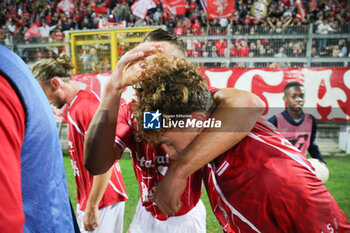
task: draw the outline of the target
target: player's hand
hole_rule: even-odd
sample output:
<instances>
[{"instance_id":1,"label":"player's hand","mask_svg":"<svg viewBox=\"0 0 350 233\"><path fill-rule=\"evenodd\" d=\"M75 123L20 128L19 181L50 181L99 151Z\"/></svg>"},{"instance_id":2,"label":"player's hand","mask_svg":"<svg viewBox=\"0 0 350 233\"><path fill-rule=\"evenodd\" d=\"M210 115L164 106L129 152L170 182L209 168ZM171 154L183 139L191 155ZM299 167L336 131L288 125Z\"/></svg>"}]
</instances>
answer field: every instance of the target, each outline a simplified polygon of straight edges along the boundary
<instances>
[{"instance_id":1,"label":"player's hand","mask_svg":"<svg viewBox=\"0 0 350 233\"><path fill-rule=\"evenodd\" d=\"M179 211L182 205L181 196L184 191L187 184L187 179L178 176L172 170L170 166L167 173L160 182L155 192L154 200L161 212L167 215L173 215Z\"/></svg>"},{"instance_id":2,"label":"player's hand","mask_svg":"<svg viewBox=\"0 0 350 233\"><path fill-rule=\"evenodd\" d=\"M124 78L128 65L141 60L148 56L152 55L153 54L157 51L162 50L159 43L153 42L147 42L149 43L145 43L141 44L133 49L124 54L117 64L111 75L111 77L108 82L108 85L112 85L114 88L122 90L126 84L131 86L132 82L127 82L129 81ZM133 79L137 78L139 78L134 76ZM135 74L136 74L138 70L136 70Z\"/></svg>"},{"instance_id":3,"label":"player's hand","mask_svg":"<svg viewBox=\"0 0 350 233\"><path fill-rule=\"evenodd\" d=\"M84 226L87 231L93 231L97 229L99 225L99 216L98 207L93 208L87 207L84 212L83 221Z\"/></svg>"}]
</instances>

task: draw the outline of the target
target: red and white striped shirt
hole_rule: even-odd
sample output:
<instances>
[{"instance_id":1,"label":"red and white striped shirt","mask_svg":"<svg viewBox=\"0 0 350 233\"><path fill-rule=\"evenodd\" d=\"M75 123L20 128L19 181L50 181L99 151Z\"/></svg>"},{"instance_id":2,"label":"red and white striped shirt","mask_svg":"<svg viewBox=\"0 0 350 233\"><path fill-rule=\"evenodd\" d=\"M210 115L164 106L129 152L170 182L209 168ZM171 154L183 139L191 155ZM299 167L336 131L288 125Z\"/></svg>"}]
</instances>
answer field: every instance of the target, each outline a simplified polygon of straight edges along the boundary
<instances>
[{"instance_id":1,"label":"red and white striped shirt","mask_svg":"<svg viewBox=\"0 0 350 233\"><path fill-rule=\"evenodd\" d=\"M314 169L303 154L275 130L274 126L261 119L256 124L248 136L235 146L203 167L203 178L213 211L220 223L227 232L243 232L247 233L264 232L308 232L312 233L329 232L350 232L350 225L345 215L322 182L316 177Z\"/></svg>"},{"instance_id":2,"label":"red and white striped shirt","mask_svg":"<svg viewBox=\"0 0 350 233\"><path fill-rule=\"evenodd\" d=\"M130 104L123 104L119 109L116 135L115 142L118 145L124 150L127 146L131 151L133 165L135 173L139 186L141 197L142 205L151 213L153 217L159 220L166 220L169 216L163 214L154 203L153 198L154 193L159 182L165 175L171 163L169 156L164 151L162 148L156 145L152 146L149 142L144 141L139 142L137 138L137 131L133 121L133 117L130 108ZM195 207L200 198L202 189L202 183L201 172L198 171L188 178L187 186L181 197L181 200L183 204L181 208L174 216L180 216L185 214Z\"/></svg>"},{"instance_id":3,"label":"red and white striped shirt","mask_svg":"<svg viewBox=\"0 0 350 233\"><path fill-rule=\"evenodd\" d=\"M80 90L71 102L68 108L67 119L68 117L68 135L69 151L72 165L74 172L77 188L77 202L80 206L81 211L85 211L87 200L91 190L93 179L93 175L86 170L84 166L84 143L87 129L100 102L99 98L96 94L89 90ZM102 199L99 205L99 209L121 201L125 201L128 200L118 160L114 163L111 177Z\"/></svg>"}]
</instances>

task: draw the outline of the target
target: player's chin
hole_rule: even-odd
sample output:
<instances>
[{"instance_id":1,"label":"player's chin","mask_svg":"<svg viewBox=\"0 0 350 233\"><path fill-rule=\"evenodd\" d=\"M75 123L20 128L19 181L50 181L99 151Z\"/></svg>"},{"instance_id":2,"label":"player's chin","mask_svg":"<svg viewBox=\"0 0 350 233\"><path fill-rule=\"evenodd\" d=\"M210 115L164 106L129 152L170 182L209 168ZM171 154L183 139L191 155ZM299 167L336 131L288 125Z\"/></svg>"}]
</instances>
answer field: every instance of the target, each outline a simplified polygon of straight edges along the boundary
<instances>
[{"instance_id":1,"label":"player's chin","mask_svg":"<svg viewBox=\"0 0 350 233\"><path fill-rule=\"evenodd\" d=\"M303 107L302 105L294 105L293 108L294 111L301 111Z\"/></svg>"}]
</instances>

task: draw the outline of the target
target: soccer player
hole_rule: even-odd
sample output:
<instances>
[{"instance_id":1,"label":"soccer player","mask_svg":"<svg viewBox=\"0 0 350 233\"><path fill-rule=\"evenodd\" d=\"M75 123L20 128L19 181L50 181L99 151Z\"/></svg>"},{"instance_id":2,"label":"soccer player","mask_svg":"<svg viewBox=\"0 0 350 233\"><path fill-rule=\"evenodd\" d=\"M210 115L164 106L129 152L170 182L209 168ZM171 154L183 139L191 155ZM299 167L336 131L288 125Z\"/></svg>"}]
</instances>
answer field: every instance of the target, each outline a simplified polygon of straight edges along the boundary
<instances>
[{"instance_id":1,"label":"soccer player","mask_svg":"<svg viewBox=\"0 0 350 233\"><path fill-rule=\"evenodd\" d=\"M47 100L44 94L25 63L15 53L0 45L0 156L0 232L23 232L27 233L34 232L74 232L72 216L70 207L61 149L54 117Z\"/></svg>"},{"instance_id":2,"label":"soccer player","mask_svg":"<svg viewBox=\"0 0 350 233\"><path fill-rule=\"evenodd\" d=\"M85 135L91 120L99 104L99 98L95 93L88 89L83 89L71 79L72 69L73 67L70 59L66 54L62 53L56 60L52 59L44 59L39 61L33 66L32 71L35 77L44 91L50 103L59 109L68 104L68 111L67 115L68 121L68 135L69 151L77 187L77 217L79 226L82 232L91 231L104 233L113 232L122 232L123 226L123 219L125 203L127 197L120 168L118 161L111 165L110 169L104 174L95 177L88 172L84 167L83 162L84 151L83 150Z\"/></svg>"},{"instance_id":3,"label":"soccer player","mask_svg":"<svg viewBox=\"0 0 350 233\"><path fill-rule=\"evenodd\" d=\"M170 55L185 57L185 50L184 43L171 33L158 29L148 34L142 44L125 54L118 63L105 87L99 107L91 123L87 134L85 146L85 166L92 174L99 174L105 172L109 167L122 153L126 146L130 149L135 173L140 189L141 199L137 207L135 216L129 228L129 232L133 233L142 232L206 232L205 209L200 199L202 183L200 170L185 178L183 190L180 194L183 205L175 212L169 215L163 214L155 204L153 199L156 188L166 173L171 162L168 156L161 147L140 139L138 130L134 121L133 110L137 105L137 101L119 106L121 93L125 85L138 82L138 75L152 55L159 52ZM202 149L197 152L204 154L217 152L216 145L210 146L214 142L219 140L223 143L219 151L229 145L231 146L245 136L247 131L251 129L263 111L263 103L259 98L250 93L233 89L225 89L214 93L214 99L221 107L237 107L236 113L229 116L224 111L215 113L218 118L231 119L238 122L238 128L234 128L231 124L227 125L230 130L224 137L220 135L210 138L200 138L199 145ZM244 99L251 108L242 109L240 104Z\"/></svg>"},{"instance_id":4,"label":"soccer player","mask_svg":"<svg viewBox=\"0 0 350 233\"><path fill-rule=\"evenodd\" d=\"M212 209L224 229L247 233L254 232L350 232L350 224L332 196L317 177L311 165L302 153L277 132L273 126L263 119L259 120L249 134L235 146L213 159L184 156L182 153L195 138L202 134L203 127L216 126L217 119L212 118L211 113L214 102L209 91L205 78L201 76L197 67L183 59L173 57L169 59L159 56L150 61L141 76L136 92L139 97L139 104L134 112L134 116L140 130L140 134L147 139L161 145L174 161L170 167L166 176L169 185L168 192L162 193L157 191L155 199L158 207L166 214L172 214L177 207L168 206L163 200L173 196L168 194L174 192L172 181L176 182L178 177L183 179L202 167L203 178L209 197ZM143 129L143 113L156 110L166 116L178 115L182 116L191 115L176 120L188 123L182 123L178 122L176 127L156 129ZM216 123L204 124L212 121ZM219 142L216 147L221 147ZM181 203L178 199L175 203Z\"/></svg>"},{"instance_id":5,"label":"soccer player","mask_svg":"<svg viewBox=\"0 0 350 233\"><path fill-rule=\"evenodd\" d=\"M278 128L276 129L304 154L308 151L312 157L319 160L325 164L320 152L318 146L315 141L316 137L316 121L315 117L310 114L304 113L302 108L304 104L304 89L303 85L297 82L291 82L284 87L284 95L283 99L287 106L285 110L281 113L273 116L268 120Z\"/></svg>"}]
</instances>

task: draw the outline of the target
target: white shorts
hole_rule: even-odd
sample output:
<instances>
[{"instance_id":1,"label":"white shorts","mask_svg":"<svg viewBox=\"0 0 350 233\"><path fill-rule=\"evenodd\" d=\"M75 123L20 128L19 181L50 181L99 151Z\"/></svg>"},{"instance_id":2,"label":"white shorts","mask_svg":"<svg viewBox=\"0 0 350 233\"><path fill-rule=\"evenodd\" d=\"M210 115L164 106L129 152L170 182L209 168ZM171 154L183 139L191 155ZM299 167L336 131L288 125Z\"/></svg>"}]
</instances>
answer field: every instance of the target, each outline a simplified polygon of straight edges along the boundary
<instances>
[{"instance_id":1,"label":"white shorts","mask_svg":"<svg viewBox=\"0 0 350 233\"><path fill-rule=\"evenodd\" d=\"M171 217L164 221L161 221L153 217L151 213L147 211L142 205L140 200L139 200L133 220L129 228L128 233L206 233L206 211L204 205L200 199L197 204L193 209L186 214L181 216Z\"/></svg>"},{"instance_id":2,"label":"white shorts","mask_svg":"<svg viewBox=\"0 0 350 233\"><path fill-rule=\"evenodd\" d=\"M122 233L123 231L123 220L124 214L125 202L119 202L103 208L99 210L99 227L92 233ZM79 205L78 203L77 208L77 220L81 233L85 233L88 232L84 227L83 220L84 212L80 210Z\"/></svg>"}]
</instances>

